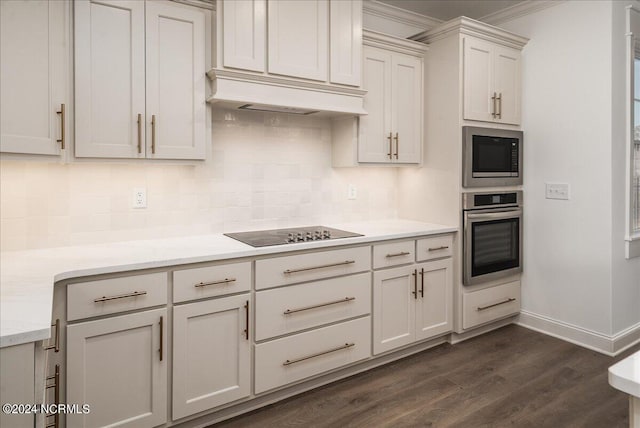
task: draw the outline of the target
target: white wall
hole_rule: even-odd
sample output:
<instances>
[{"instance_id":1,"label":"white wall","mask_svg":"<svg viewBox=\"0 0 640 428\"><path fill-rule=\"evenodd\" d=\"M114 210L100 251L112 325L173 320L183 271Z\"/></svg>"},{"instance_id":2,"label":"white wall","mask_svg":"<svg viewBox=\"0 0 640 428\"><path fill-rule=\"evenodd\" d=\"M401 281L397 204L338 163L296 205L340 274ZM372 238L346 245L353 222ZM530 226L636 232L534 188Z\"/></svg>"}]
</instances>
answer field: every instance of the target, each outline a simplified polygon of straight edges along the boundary
<instances>
[{"instance_id":1,"label":"white wall","mask_svg":"<svg viewBox=\"0 0 640 428\"><path fill-rule=\"evenodd\" d=\"M523 128L525 132L524 167L525 244L522 302L525 311L599 334L608 335L612 334L612 215L611 84L612 80L611 59L611 1L571 1L504 23L501 27L530 38L523 52ZM544 198L545 182L561 182L571 184L571 197L569 201L548 200Z\"/></svg>"},{"instance_id":2,"label":"white wall","mask_svg":"<svg viewBox=\"0 0 640 428\"><path fill-rule=\"evenodd\" d=\"M208 161L192 165L175 165L147 162L97 162L64 164L29 161L1 160L0 168L0 248L4 251L218 232L255 228L269 228L320 223L392 218L396 217L396 171L392 168L331 168L330 126L328 120L290 115L215 109L213 113L212 155ZM148 209L137 210L131 208L133 187L147 187ZM346 200L349 182L358 186L358 199Z\"/></svg>"}]
</instances>

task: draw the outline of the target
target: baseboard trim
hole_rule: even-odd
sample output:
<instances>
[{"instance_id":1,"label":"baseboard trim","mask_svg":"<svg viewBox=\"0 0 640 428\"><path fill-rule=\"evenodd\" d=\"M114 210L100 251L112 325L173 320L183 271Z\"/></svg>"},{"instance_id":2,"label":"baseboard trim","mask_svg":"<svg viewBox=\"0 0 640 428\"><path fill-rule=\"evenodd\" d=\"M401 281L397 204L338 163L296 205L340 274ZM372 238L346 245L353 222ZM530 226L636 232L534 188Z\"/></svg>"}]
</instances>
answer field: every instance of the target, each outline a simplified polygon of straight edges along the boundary
<instances>
[{"instance_id":1,"label":"baseboard trim","mask_svg":"<svg viewBox=\"0 0 640 428\"><path fill-rule=\"evenodd\" d=\"M632 346L640 342L640 323L637 324L615 335L611 336L605 335L567 323L537 314L522 309L517 324L523 327L546 334L603 354L610 356L615 356Z\"/></svg>"}]
</instances>

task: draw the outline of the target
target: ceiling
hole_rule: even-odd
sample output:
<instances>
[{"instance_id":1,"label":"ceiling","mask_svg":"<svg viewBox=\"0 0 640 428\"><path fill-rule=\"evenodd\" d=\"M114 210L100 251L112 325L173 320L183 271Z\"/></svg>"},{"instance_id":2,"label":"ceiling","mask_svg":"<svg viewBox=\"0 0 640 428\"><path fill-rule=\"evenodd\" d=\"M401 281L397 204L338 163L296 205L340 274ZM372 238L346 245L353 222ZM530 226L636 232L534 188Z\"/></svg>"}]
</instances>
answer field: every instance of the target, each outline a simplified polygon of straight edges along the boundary
<instances>
[{"instance_id":1,"label":"ceiling","mask_svg":"<svg viewBox=\"0 0 640 428\"><path fill-rule=\"evenodd\" d=\"M474 19L478 19L498 11L515 5L524 1L521 0L378 0L381 2L407 10L445 21L461 16L466 16Z\"/></svg>"}]
</instances>

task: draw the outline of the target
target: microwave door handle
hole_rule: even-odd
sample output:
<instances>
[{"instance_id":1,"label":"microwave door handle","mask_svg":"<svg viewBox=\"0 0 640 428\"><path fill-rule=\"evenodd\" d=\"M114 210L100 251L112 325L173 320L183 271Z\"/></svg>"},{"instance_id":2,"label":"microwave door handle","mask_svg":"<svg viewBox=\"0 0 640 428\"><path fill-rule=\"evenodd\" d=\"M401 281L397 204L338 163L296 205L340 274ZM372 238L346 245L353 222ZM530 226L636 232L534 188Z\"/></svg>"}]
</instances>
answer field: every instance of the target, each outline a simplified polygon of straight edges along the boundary
<instances>
[{"instance_id":1,"label":"microwave door handle","mask_svg":"<svg viewBox=\"0 0 640 428\"><path fill-rule=\"evenodd\" d=\"M485 219L500 219L516 217L522 215L522 209L517 209L519 210L499 211L501 212L476 214L470 213L467 214L467 218L470 220Z\"/></svg>"}]
</instances>

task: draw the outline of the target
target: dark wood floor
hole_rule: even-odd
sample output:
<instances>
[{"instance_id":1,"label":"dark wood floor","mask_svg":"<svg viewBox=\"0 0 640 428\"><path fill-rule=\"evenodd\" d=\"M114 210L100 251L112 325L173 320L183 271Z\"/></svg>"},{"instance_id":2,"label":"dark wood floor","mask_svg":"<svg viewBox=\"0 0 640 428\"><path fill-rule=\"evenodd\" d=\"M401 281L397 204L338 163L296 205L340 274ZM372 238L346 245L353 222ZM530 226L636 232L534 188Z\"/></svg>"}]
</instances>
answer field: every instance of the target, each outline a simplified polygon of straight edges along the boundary
<instances>
[{"instance_id":1,"label":"dark wood floor","mask_svg":"<svg viewBox=\"0 0 640 428\"><path fill-rule=\"evenodd\" d=\"M610 387L607 378L607 367L640 348L636 346L616 359L515 325L511 325L453 346L445 344L393 363L314 390L221 423L214 427L505 427L586 427L603 428L628 426L628 399L626 395Z\"/></svg>"}]
</instances>

